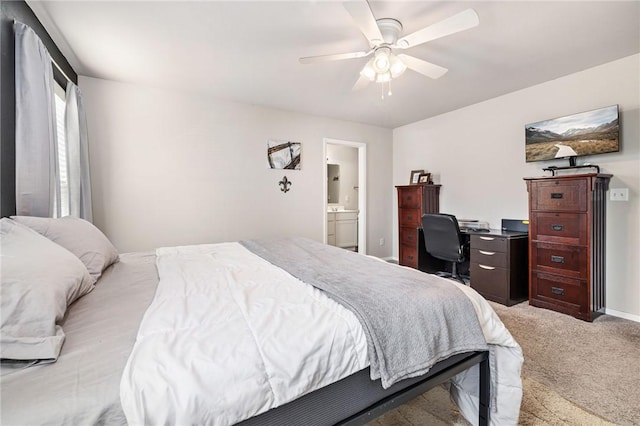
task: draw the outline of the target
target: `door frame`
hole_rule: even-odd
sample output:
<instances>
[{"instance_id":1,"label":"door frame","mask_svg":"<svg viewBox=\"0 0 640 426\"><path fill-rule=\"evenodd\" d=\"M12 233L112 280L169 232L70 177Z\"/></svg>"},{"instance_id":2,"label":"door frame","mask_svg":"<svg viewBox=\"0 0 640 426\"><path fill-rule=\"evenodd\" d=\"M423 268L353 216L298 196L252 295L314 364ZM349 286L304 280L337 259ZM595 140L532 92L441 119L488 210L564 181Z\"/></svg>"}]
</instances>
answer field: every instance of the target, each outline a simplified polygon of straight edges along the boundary
<instances>
[{"instance_id":1,"label":"door frame","mask_svg":"<svg viewBox=\"0 0 640 426\"><path fill-rule=\"evenodd\" d=\"M324 220L323 225L323 242L327 244L327 217L328 209L327 160L327 144L352 147L358 149L358 248L358 252L362 254L366 254L367 240L366 229L366 196L367 192L366 187L366 143L361 142L341 140L329 138L323 138L323 197L323 205L324 211L323 216Z\"/></svg>"}]
</instances>

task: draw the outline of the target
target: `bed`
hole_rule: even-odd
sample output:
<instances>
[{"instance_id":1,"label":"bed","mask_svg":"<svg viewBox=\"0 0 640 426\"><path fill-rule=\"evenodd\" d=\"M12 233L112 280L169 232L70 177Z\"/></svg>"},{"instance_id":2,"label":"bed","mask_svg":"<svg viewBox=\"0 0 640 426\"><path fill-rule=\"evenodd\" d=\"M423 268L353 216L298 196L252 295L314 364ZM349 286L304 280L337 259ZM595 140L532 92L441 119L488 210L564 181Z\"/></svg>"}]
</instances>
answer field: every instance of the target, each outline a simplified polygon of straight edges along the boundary
<instances>
[{"instance_id":1,"label":"bed","mask_svg":"<svg viewBox=\"0 0 640 426\"><path fill-rule=\"evenodd\" d=\"M91 278L83 277L79 284L93 282L86 294L69 296L72 300L55 323L64 330L64 340L54 362L15 361L2 344L1 424L173 424L312 425L361 424L450 378L452 398L471 424L516 424L522 392L520 377L523 353L488 304L471 289L440 278L303 239L281 239L162 248L151 252L114 255L107 238L87 222L80 222L86 229L84 246L98 240L107 254L96 264L96 255L82 257L89 250L67 235L79 220L47 219L46 227L24 218L18 225L3 217L3 272L13 273L6 257L13 249L6 228L16 229L41 244L36 235L64 247L84 263ZM450 353L436 355L401 374L379 367L394 357L382 355L372 363L377 338L369 336L370 320L351 310L360 301L348 301L345 294L330 294L333 286L344 281L350 264L386 276L386 286L394 288L388 277L405 277L428 286L449 286L466 298L481 331L483 344L459 345ZM327 252L336 261L315 260L328 265L328 273L307 256ZM53 223L64 223L66 228L55 234ZM3 274L3 299L8 278ZM442 337L442 326L434 334Z\"/></svg>"}]
</instances>

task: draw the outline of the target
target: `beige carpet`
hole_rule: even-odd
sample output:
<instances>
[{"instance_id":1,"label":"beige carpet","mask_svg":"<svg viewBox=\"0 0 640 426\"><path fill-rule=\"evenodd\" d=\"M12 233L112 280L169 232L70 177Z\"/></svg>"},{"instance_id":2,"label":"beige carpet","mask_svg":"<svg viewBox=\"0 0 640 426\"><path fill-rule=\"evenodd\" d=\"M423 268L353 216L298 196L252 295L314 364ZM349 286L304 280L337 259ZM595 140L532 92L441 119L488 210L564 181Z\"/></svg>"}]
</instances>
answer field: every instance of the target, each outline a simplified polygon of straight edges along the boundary
<instances>
[{"instance_id":1,"label":"beige carpet","mask_svg":"<svg viewBox=\"0 0 640 426\"><path fill-rule=\"evenodd\" d=\"M523 396L519 425L640 425L640 323L625 320L609 316L601 316L591 324L548 310L531 307L526 302L509 308L498 304L491 304L523 349L525 360L523 368ZM377 426L468 425L450 401L447 390L439 386L369 424Z\"/></svg>"}]
</instances>

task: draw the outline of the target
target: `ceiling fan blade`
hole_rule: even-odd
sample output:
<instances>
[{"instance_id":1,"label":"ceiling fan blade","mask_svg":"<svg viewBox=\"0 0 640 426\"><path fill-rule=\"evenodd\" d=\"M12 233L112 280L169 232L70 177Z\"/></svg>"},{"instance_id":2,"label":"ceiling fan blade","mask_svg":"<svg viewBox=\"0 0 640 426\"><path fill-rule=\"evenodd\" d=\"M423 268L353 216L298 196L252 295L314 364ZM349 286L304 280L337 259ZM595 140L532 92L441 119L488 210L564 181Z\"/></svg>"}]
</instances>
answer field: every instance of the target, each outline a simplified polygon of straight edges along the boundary
<instances>
[{"instance_id":1,"label":"ceiling fan blade","mask_svg":"<svg viewBox=\"0 0 640 426\"><path fill-rule=\"evenodd\" d=\"M364 0L359 1L354 1L344 2L343 4L346 10L347 10L358 27L365 36L369 42L371 47L375 46L383 41L383 38L374 16L370 8L368 1Z\"/></svg>"},{"instance_id":2,"label":"ceiling fan blade","mask_svg":"<svg viewBox=\"0 0 640 426\"><path fill-rule=\"evenodd\" d=\"M396 56L398 56L405 64L409 68L417 72L433 79L439 78L445 74L448 70L448 69L408 55L404 54L400 54Z\"/></svg>"},{"instance_id":3,"label":"ceiling fan blade","mask_svg":"<svg viewBox=\"0 0 640 426\"><path fill-rule=\"evenodd\" d=\"M434 24L417 31L402 38L396 43L397 47L405 49L436 39L477 26L480 22L477 13L472 9L468 9Z\"/></svg>"},{"instance_id":4,"label":"ceiling fan blade","mask_svg":"<svg viewBox=\"0 0 640 426\"><path fill-rule=\"evenodd\" d=\"M365 77L361 75L360 74L359 78L354 85L351 90L351 91L355 92L364 89L370 82L370 80Z\"/></svg>"},{"instance_id":5,"label":"ceiling fan blade","mask_svg":"<svg viewBox=\"0 0 640 426\"><path fill-rule=\"evenodd\" d=\"M371 54L374 50L366 51L348 53L338 54L322 55L318 56L304 57L299 58L299 62L302 64L309 64L314 63L331 61L348 59L365 57Z\"/></svg>"}]
</instances>

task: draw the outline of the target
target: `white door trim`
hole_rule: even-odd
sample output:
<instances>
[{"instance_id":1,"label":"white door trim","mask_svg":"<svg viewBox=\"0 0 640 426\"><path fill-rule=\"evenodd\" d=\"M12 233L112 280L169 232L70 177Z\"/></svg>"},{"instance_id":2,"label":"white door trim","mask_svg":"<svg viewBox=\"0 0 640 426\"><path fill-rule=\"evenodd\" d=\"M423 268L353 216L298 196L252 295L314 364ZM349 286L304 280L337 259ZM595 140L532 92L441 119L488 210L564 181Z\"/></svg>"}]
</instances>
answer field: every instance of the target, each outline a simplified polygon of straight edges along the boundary
<instances>
[{"instance_id":1,"label":"white door trim","mask_svg":"<svg viewBox=\"0 0 640 426\"><path fill-rule=\"evenodd\" d=\"M327 241L327 218L328 202L327 173L327 144L347 146L358 148L358 207L359 211L358 220L358 252L362 254L366 254L367 240L366 229L366 196L367 192L366 187L366 143L361 142L349 141L327 138L323 138L323 190L324 200L323 204L324 210L323 216L324 220L323 229L323 240L326 245Z\"/></svg>"}]
</instances>

